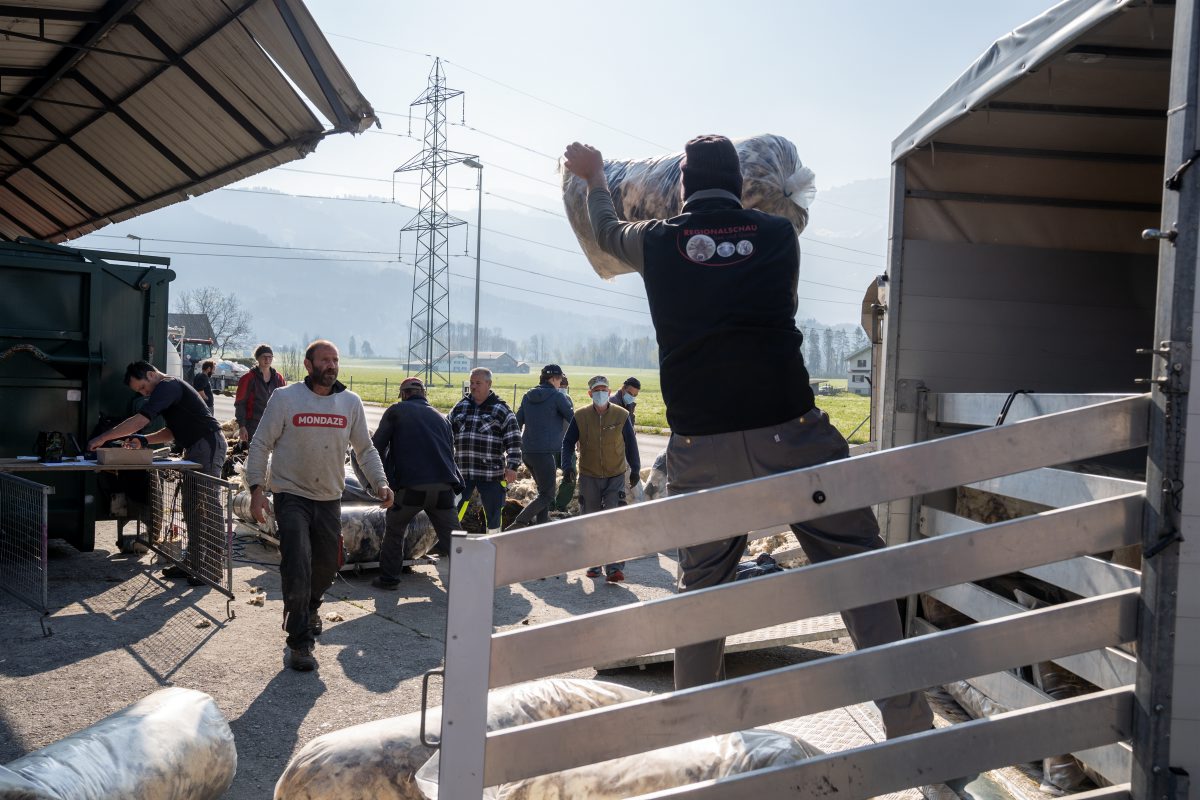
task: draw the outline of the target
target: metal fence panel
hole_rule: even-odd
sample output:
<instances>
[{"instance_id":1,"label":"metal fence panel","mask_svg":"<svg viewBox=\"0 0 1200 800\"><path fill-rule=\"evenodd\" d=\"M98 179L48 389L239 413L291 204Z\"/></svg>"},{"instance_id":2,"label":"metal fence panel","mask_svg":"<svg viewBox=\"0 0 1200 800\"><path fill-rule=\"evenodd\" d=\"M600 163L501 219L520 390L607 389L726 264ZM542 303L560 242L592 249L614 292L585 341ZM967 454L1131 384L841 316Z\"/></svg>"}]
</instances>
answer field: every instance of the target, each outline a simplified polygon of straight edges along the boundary
<instances>
[{"instance_id":1,"label":"metal fence panel","mask_svg":"<svg viewBox=\"0 0 1200 800\"><path fill-rule=\"evenodd\" d=\"M189 576L201 580L232 599L233 496L237 488L235 484L196 471L165 469L148 472L147 502L142 510L138 540L167 560L185 570Z\"/></svg>"},{"instance_id":2,"label":"metal fence panel","mask_svg":"<svg viewBox=\"0 0 1200 800\"><path fill-rule=\"evenodd\" d=\"M48 497L54 490L50 487L6 473L0 473L0 587L42 613L48 613Z\"/></svg>"}]
</instances>

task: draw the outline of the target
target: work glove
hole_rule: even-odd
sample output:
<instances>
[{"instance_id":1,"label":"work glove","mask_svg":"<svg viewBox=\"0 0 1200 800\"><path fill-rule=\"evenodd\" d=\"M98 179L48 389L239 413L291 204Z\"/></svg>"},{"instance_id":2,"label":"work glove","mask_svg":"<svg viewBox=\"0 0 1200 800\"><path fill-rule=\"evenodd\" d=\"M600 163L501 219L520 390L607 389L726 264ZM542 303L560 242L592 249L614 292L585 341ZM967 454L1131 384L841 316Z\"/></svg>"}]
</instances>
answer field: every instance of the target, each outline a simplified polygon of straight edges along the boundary
<instances>
[{"instance_id":1,"label":"work glove","mask_svg":"<svg viewBox=\"0 0 1200 800\"><path fill-rule=\"evenodd\" d=\"M564 468L562 472L564 481L567 482L572 483L576 482L577 474L576 469L568 467L569 468Z\"/></svg>"},{"instance_id":2,"label":"work glove","mask_svg":"<svg viewBox=\"0 0 1200 800\"><path fill-rule=\"evenodd\" d=\"M636 473L631 473L629 479L629 486L631 490L637 486L640 482L640 476Z\"/></svg>"}]
</instances>

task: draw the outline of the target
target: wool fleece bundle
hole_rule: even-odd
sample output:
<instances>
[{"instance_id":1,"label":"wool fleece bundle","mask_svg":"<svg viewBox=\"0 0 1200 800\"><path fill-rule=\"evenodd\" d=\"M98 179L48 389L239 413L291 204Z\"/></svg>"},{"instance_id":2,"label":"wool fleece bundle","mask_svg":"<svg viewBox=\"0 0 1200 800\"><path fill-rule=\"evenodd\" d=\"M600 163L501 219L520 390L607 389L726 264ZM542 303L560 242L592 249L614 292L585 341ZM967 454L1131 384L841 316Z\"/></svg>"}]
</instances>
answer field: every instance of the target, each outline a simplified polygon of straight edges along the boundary
<instances>
[{"instance_id":1,"label":"wool fleece bundle","mask_svg":"<svg viewBox=\"0 0 1200 800\"><path fill-rule=\"evenodd\" d=\"M785 217L791 221L798 236L808 223L808 210L815 198L815 173L801 162L793 143L781 136L766 134L733 140L739 158L743 179L742 206ZM680 193L680 167L685 154L681 151L652 159L616 161L606 159L604 169L618 217L625 221L672 218L680 213L683 200ZM598 275L606 279L633 271L629 267L601 250L593 235L587 209L587 188L584 181L562 169L564 203L568 219L584 253Z\"/></svg>"}]
</instances>

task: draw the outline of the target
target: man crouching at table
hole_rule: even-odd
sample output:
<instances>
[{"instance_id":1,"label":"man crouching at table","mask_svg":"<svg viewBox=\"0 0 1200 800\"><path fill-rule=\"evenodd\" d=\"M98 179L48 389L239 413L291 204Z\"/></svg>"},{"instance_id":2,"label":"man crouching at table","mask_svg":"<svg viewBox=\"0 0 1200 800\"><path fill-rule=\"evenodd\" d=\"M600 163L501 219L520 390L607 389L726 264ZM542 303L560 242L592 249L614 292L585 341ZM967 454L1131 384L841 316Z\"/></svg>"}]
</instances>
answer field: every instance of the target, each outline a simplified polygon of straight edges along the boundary
<instances>
[{"instance_id":1,"label":"man crouching at table","mask_svg":"<svg viewBox=\"0 0 1200 800\"><path fill-rule=\"evenodd\" d=\"M149 362L138 361L128 364L124 377L125 385L148 400L139 411L110 430L88 441L88 450L96 450L111 441L133 436L144 428L156 417L161 416L166 427L133 441L149 444L165 444L173 441L183 448L185 459L200 464L199 471L219 479L226 456L227 446L218 421L211 415L204 401L190 384L160 372ZM189 531L199 531L207 524L210 528L213 523L208 517L217 498L196 496L189 483L183 501L185 521ZM187 578L190 585L202 585L203 581L193 575L212 573L209 577L217 577L198 547L191 547L186 556L192 575L179 566L173 565L163 570L164 578Z\"/></svg>"}]
</instances>

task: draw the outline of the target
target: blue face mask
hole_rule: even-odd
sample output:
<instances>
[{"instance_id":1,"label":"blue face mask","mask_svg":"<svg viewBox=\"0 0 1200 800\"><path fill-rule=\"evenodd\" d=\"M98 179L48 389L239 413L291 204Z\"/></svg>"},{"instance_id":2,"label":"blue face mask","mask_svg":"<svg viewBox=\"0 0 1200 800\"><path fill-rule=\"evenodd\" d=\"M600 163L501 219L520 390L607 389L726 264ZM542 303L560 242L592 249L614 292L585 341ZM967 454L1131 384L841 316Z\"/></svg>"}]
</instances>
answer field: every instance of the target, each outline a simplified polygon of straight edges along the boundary
<instances>
[{"instance_id":1,"label":"blue face mask","mask_svg":"<svg viewBox=\"0 0 1200 800\"><path fill-rule=\"evenodd\" d=\"M599 407L608 404L610 395L608 391L604 390L597 391L594 391L592 395L592 401L594 405Z\"/></svg>"},{"instance_id":2,"label":"blue face mask","mask_svg":"<svg viewBox=\"0 0 1200 800\"><path fill-rule=\"evenodd\" d=\"M637 401L636 397L629 394L623 394L622 396L624 405L634 405Z\"/></svg>"},{"instance_id":3,"label":"blue face mask","mask_svg":"<svg viewBox=\"0 0 1200 800\"><path fill-rule=\"evenodd\" d=\"M559 388L558 391L564 395L565 395L569 396L569 389L567 388Z\"/></svg>"}]
</instances>

